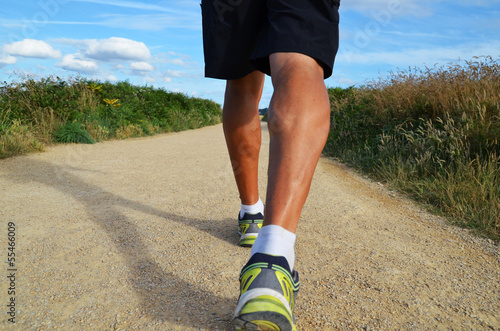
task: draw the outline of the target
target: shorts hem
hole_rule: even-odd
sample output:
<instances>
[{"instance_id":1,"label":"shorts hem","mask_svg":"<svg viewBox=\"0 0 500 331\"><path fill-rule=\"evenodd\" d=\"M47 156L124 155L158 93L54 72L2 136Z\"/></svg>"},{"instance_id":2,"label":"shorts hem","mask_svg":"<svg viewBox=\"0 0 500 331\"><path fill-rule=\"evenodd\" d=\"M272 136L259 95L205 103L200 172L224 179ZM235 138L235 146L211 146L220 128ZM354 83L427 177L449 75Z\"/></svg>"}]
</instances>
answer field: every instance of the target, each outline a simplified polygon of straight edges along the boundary
<instances>
[{"instance_id":1,"label":"shorts hem","mask_svg":"<svg viewBox=\"0 0 500 331\"><path fill-rule=\"evenodd\" d=\"M205 68L205 77L208 78L227 80L233 80L242 78L255 71L260 71L256 68L252 68L247 70L242 71L242 70L235 71L224 69L226 70L210 70L207 68Z\"/></svg>"},{"instance_id":2,"label":"shorts hem","mask_svg":"<svg viewBox=\"0 0 500 331\"><path fill-rule=\"evenodd\" d=\"M276 46L270 49L256 53L251 61L256 68L268 75L271 75L271 72L269 60L269 56L274 53L299 53L310 57L316 60L322 67L324 71L324 80L332 76L337 49L328 49L324 48L320 53L318 49L310 47Z\"/></svg>"}]
</instances>

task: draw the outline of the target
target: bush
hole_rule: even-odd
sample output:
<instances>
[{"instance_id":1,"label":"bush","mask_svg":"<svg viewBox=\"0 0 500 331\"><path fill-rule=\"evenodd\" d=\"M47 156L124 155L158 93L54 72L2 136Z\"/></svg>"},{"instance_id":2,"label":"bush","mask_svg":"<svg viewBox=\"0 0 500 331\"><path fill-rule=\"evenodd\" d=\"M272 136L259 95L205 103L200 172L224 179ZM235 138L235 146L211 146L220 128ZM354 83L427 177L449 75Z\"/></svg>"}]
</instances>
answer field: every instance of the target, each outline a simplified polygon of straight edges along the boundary
<instances>
[{"instance_id":1,"label":"bush","mask_svg":"<svg viewBox=\"0 0 500 331\"><path fill-rule=\"evenodd\" d=\"M60 127L54 134L56 141L62 143L75 143L94 144L95 140L90 136L89 132L82 127L80 123L76 122L67 123Z\"/></svg>"},{"instance_id":2,"label":"bush","mask_svg":"<svg viewBox=\"0 0 500 331\"><path fill-rule=\"evenodd\" d=\"M44 150L45 145L36 138L34 132L29 126L21 124L19 120L14 120L11 125L0 130L0 158L5 158L28 152L40 151Z\"/></svg>"},{"instance_id":3,"label":"bush","mask_svg":"<svg viewBox=\"0 0 500 331\"><path fill-rule=\"evenodd\" d=\"M64 80L59 77L51 77L39 79L25 75L19 82L5 83L0 88L0 133L3 144L1 158L37 150L45 144L65 142L88 143L116 138L120 139L154 134L163 132L178 131L216 124L221 122L222 115L220 106L214 102L197 98L192 98L180 93L169 92L163 89L157 89L147 86L134 86L127 82L112 83L87 80L80 78ZM23 134L11 128L15 122L22 130ZM26 141L35 141L36 148Z\"/></svg>"}]
</instances>

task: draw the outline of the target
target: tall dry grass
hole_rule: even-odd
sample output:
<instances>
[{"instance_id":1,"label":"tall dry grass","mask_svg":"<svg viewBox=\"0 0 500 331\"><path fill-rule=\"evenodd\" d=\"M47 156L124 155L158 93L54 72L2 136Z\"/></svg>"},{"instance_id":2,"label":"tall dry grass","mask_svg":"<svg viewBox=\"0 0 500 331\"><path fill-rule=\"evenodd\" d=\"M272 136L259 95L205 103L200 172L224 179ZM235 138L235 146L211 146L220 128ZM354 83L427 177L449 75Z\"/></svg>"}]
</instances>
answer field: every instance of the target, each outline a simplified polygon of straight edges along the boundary
<instances>
[{"instance_id":1,"label":"tall dry grass","mask_svg":"<svg viewBox=\"0 0 500 331\"><path fill-rule=\"evenodd\" d=\"M387 78L374 81L362 88L330 89L332 108L332 126L325 153L334 156L359 168L426 203L435 207L455 223L475 230L494 239L500 239L500 61L488 56L475 58L464 63L423 69L414 68L392 73Z\"/></svg>"},{"instance_id":2,"label":"tall dry grass","mask_svg":"<svg viewBox=\"0 0 500 331\"><path fill-rule=\"evenodd\" d=\"M392 73L388 79L371 82L368 86L373 109L381 118L385 116L388 120L425 119L445 121L451 120L455 122L454 127L459 127L463 129L463 142L470 150L465 151L472 156L477 153L486 156L492 152L499 156L500 122L500 62L487 55L487 57L476 57L470 61L465 61L465 65L457 64L450 64L446 66L421 69L413 69Z\"/></svg>"}]
</instances>

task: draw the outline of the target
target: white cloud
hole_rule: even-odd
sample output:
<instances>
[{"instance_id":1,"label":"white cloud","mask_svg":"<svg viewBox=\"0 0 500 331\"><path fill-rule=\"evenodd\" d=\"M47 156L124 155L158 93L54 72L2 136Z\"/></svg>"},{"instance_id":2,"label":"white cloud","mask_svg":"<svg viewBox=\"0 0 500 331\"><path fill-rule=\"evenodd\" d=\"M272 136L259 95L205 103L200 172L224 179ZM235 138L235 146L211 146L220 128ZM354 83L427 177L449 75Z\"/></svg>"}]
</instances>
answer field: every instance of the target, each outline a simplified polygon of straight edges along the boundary
<instances>
[{"instance_id":1,"label":"white cloud","mask_svg":"<svg viewBox=\"0 0 500 331\"><path fill-rule=\"evenodd\" d=\"M185 82L189 81L192 82L200 80L198 79L203 79L203 75L201 71L199 70L189 70L185 71L181 70L173 70L169 69L167 70L162 72L161 75L161 80L165 82L170 83L175 80L178 82Z\"/></svg>"},{"instance_id":2,"label":"white cloud","mask_svg":"<svg viewBox=\"0 0 500 331\"><path fill-rule=\"evenodd\" d=\"M0 53L0 67L6 65L10 65L15 64L17 63L17 59L14 57L10 55Z\"/></svg>"},{"instance_id":3,"label":"white cloud","mask_svg":"<svg viewBox=\"0 0 500 331\"><path fill-rule=\"evenodd\" d=\"M170 51L167 53L159 53L154 56L154 62L159 63L167 64L171 67L170 65L178 66L183 68L192 69L197 66L197 62L192 60L191 55L175 53L175 52Z\"/></svg>"},{"instance_id":4,"label":"white cloud","mask_svg":"<svg viewBox=\"0 0 500 331\"><path fill-rule=\"evenodd\" d=\"M149 63L145 62L134 62L130 64L130 69L134 71L148 72L153 71L154 71L154 67Z\"/></svg>"},{"instance_id":5,"label":"white cloud","mask_svg":"<svg viewBox=\"0 0 500 331\"><path fill-rule=\"evenodd\" d=\"M145 62L134 62L130 64L130 74L132 75L141 76L145 76L155 70L154 66L149 63Z\"/></svg>"},{"instance_id":6,"label":"white cloud","mask_svg":"<svg viewBox=\"0 0 500 331\"><path fill-rule=\"evenodd\" d=\"M84 73L94 73L98 71L98 66L96 62L91 60L79 58L79 54L69 54L64 56L62 60L55 65L67 70Z\"/></svg>"},{"instance_id":7,"label":"white cloud","mask_svg":"<svg viewBox=\"0 0 500 331\"><path fill-rule=\"evenodd\" d=\"M170 70L170 69L163 73L163 81L170 83L175 78L186 78L191 76L189 73L177 70Z\"/></svg>"},{"instance_id":8,"label":"white cloud","mask_svg":"<svg viewBox=\"0 0 500 331\"><path fill-rule=\"evenodd\" d=\"M143 42L138 42L133 40L122 38L112 37L112 38L100 40L89 40L87 48L85 51L85 55L90 58L103 61L118 60L134 60L143 61L151 58L151 54L149 50Z\"/></svg>"},{"instance_id":9,"label":"white cloud","mask_svg":"<svg viewBox=\"0 0 500 331\"><path fill-rule=\"evenodd\" d=\"M166 76L171 77L176 77L176 78L185 76L187 75L183 72L178 70L167 70L165 74Z\"/></svg>"},{"instance_id":10,"label":"white cloud","mask_svg":"<svg viewBox=\"0 0 500 331\"><path fill-rule=\"evenodd\" d=\"M8 54L14 56L20 56L24 57L45 59L52 58L60 58L61 54L60 50L55 50L52 46L47 43L43 41L31 39L24 39L24 40L3 46L3 51Z\"/></svg>"},{"instance_id":11,"label":"white cloud","mask_svg":"<svg viewBox=\"0 0 500 331\"><path fill-rule=\"evenodd\" d=\"M172 63L179 66L184 66L186 65L184 61L181 59L174 59L170 61L172 62L170 63Z\"/></svg>"}]
</instances>

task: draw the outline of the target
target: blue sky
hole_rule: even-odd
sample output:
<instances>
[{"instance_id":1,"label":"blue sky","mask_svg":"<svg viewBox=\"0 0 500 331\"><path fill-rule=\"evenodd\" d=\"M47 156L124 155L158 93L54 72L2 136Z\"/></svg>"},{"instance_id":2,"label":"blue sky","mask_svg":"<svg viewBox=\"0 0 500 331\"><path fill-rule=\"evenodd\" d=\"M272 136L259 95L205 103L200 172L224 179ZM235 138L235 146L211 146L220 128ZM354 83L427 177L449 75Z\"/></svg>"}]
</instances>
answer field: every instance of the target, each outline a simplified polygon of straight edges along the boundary
<instances>
[{"instance_id":1,"label":"blue sky","mask_svg":"<svg viewBox=\"0 0 500 331\"><path fill-rule=\"evenodd\" d=\"M17 80L25 74L41 77L52 75L63 77L78 76L114 81L129 80L132 84L153 86L213 100L219 103L223 101L224 81L203 78L204 69L201 32L200 0L137 1L99 0L24 0L5 3L0 12L0 82ZM500 59L500 0L455 1L437 0L341 0L341 26L340 47L333 76L325 81L329 87L359 85L384 76L389 72L416 66L421 68L468 60L475 56L488 55ZM266 107L272 93L272 87L268 78L260 107Z\"/></svg>"}]
</instances>

